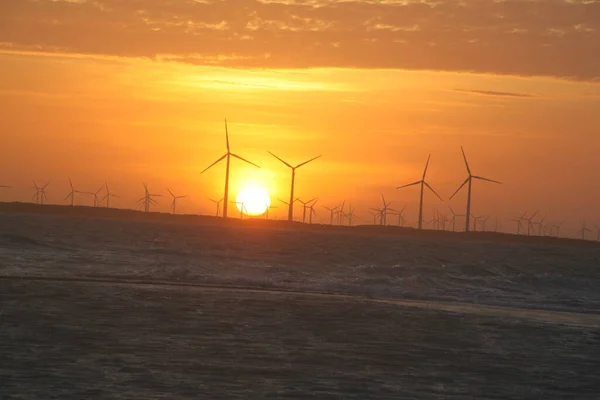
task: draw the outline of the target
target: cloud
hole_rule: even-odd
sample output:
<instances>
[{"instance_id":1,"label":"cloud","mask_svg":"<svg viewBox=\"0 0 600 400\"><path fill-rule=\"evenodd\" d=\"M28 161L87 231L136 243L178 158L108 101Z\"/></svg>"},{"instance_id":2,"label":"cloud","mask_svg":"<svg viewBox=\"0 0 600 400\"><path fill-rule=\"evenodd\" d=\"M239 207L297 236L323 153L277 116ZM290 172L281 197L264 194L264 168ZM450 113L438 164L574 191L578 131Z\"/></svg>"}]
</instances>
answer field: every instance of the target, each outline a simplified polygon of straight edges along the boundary
<instances>
[{"instance_id":1,"label":"cloud","mask_svg":"<svg viewBox=\"0 0 600 400\"><path fill-rule=\"evenodd\" d=\"M1 0L0 5L0 42L10 43L12 50L23 48L109 56L161 58L165 55L179 62L240 67L290 68L315 67L343 67L420 69L504 74L553 76L583 80L600 80L600 63L597 56L600 52L600 2L585 0L402 0L361 1L311 0L170 0Z\"/></svg>"},{"instance_id":2,"label":"cloud","mask_svg":"<svg viewBox=\"0 0 600 400\"><path fill-rule=\"evenodd\" d=\"M530 94L525 93L509 92L496 91L484 90L476 90L458 89L454 89L454 91L473 94L480 95L492 96L505 97L509 97L530 98L537 97L537 96Z\"/></svg>"}]
</instances>

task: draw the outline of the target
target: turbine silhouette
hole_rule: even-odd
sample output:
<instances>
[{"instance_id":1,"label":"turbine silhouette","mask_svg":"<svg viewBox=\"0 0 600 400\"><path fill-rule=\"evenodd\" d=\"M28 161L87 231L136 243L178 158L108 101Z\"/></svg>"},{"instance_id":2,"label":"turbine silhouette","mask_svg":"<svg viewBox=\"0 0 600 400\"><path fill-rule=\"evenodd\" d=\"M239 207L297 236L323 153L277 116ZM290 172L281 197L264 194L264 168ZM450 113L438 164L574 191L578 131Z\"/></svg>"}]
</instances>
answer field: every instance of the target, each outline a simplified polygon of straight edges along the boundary
<instances>
[{"instance_id":1,"label":"turbine silhouette","mask_svg":"<svg viewBox=\"0 0 600 400\"><path fill-rule=\"evenodd\" d=\"M169 193L172 197L173 198L171 206L172 208L172 213L175 214L176 214L176 208L177 200L180 199L188 197L187 195L180 196L176 196L171 190L167 188L167 189Z\"/></svg>"},{"instance_id":2,"label":"turbine silhouette","mask_svg":"<svg viewBox=\"0 0 600 400\"><path fill-rule=\"evenodd\" d=\"M472 185L473 179L477 179L494 183L501 184L501 182L480 176L472 175L470 167L468 163L466 155L462 146L461 145L461 149L463 157L468 174L468 176L465 181L464 181L450 198L450 200L466 185L468 185L467 203L466 208L466 213L465 217L466 219L465 228L465 232L470 232L471 206Z\"/></svg>"},{"instance_id":3,"label":"turbine silhouette","mask_svg":"<svg viewBox=\"0 0 600 400\"><path fill-rule=\"evenodd\" d=\"M297 169L321 157L320 155L309 160L301 163L295 166L293 166L288 163L273 153L269 151L271 155L280 161L292 170L291 184L290 197L289 203L287 203L289 207L288 210L288 221L293 221L293 211L295 183L295 179L296 169Z\"/></svg>"},{"instance_id":4,"label":"turbine silhouette","mask_svg":"<svg viewBox=\"0 0 600 400\"><path fill-rule=\"evenodd\" d=\"M425 180L428 168L430 161L431 155L429 155L426 164L421 180L405 185L396 188L399 189L404 188L416 185L420 185L420 193L419 212L418 229L421 230L423 225L423 210L424 190L425 186L432 191L441 201L443 201L442 197L438 195L438 194Z\"/></svg>"},{"instance_id":5,"label":"turbine silhouette","mask_svg":"<svg viewBox=\"0 0 600 400\"><path fill-rule=\"evenodd\" d=\"M226 144L227 152L200 173L202 174L221 161L226 159L226 170L224 191L223 204L223 218L227 218L228 208L229 189L229 185L230 165L231 157L233 157L259 168L259 166L247 160L236 154L231 153L228 133L227 121L225 118L225 122Z\"/></svg>"}]
</instances>

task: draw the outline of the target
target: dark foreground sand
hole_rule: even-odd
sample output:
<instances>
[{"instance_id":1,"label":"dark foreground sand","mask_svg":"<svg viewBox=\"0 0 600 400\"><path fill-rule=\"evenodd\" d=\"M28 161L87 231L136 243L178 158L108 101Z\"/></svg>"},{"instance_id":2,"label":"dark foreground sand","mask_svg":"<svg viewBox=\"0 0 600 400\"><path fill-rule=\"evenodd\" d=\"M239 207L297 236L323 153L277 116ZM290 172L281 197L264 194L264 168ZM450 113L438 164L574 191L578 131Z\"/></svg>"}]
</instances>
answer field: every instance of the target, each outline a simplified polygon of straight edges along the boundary
<instances>
[{"instance_id":1,"label":"dark foreground sand","mask_svg":"<svg viewBox=\"0 0 600 400\"><path fill-rule=\"evenodd\" d=\"M259 399L263 398L332 399L600 399L600 335L597 327L570 326L517 319L404 307L355 299L294 294L92 283L0 280L0 399Z\"/></svg>"}]
</instances>

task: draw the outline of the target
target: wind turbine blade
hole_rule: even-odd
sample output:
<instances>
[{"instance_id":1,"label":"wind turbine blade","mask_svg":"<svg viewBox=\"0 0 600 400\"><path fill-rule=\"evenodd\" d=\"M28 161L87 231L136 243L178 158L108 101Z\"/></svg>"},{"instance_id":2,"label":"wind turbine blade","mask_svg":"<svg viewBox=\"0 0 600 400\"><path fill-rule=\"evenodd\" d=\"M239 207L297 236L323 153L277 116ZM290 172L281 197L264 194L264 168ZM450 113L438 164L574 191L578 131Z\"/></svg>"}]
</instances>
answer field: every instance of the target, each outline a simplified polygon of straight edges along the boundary
<instances>
[{"instance_id":1,"label":"wind turbine blade","mask_svg":"<svg viewBox=\"0 0 600 400\"><path fill-rule=\"evenodd\" d=\"M321 155L318 156L313 158L300 164L299 164L295 167L296 169L301 167L323 156Z\"/></svg>"},{"instance_id":2,"label":"wind turbine blade","mask_svg":"<svg viewBox=\"0 0 600 400\"><path fill-rule=\"evenodd\" d=\"M438 197L441 201L443 201L442 197L426 182L423 183Z\"/></svg>"},{"instance_id":3,"label":"wind turbine blade","mask_svg":"<svg viewBox=\"0 0 600 400\"><path fill-rule=\"evenodd\" d=\"M423 182L425 179L428 168L428 166L430 162L431 155L431 153L428 157L424 171L422 178Z\"/></svg>"},{"instance_id":4,"label":"wind turbine blade","mask_svg":"<svg viewBox=\"0 0 600 400\"><path fill-rule=\"evenodd\" d=\"M401 186L400 186L395 189L399 189L408 187L420 184L423 181L418 181L416 182L415 182Z\"/></svg>"},{"instance_id":5,"label":"wind turbine blade","mask_svg":"<svg viewBox=\"0 0 600 400\"><path fill-rule=\"evenodd\" d=\"M64 200L65 200L69 199L72 195L72 192L70 193L66 196Z\"/></svg>"},{"instance_id":6,"label":"wind turbine blade","mask_svg":"<svg viewBox=\"0 0 600 400\"><path fill-rule=\"evenodd\" d=\"M473 176L473 178L482 180L494 183L501 184L503 183L498 181L497 181L487 178L486 178L479 176Z\"/></svg>"},{"instance_id":7,"label":"wind turbine blade","mask_svg":"<svg viewBox=\"0 0 600 400\"><path fill-rule=\"evenodd\" d=\"M461 149L462 153L465 163L467 170L469 174L470 176L471 174L471 172L470 167L468 163L467 159L463 146L461 146Z\"/></svg>"},{"instance_id":8,"label":"wind turbine blade","mask_svg":"<svg viewBox=\"0 0 600 400\"><path fill-rule=\"evenodd\" d=\"M236 154L231 153L231 157L232 156L241 160L258 168L261 168L258 165L243 158Z\"/></svg>"},{"instance_id":9,"label":"wind turbine blade","mask_svg":"<svg viewBox=\"0 0 600 400\"><path fill-rule=\"evenodd\" d=\"M221 161L228 156L229 152L221 157L216 161L211 164L211 165L204 169L201 173L202 174L209 169ZM147 186L146 189L147 191Z\"/></svg>"},{"instance_id":10,"label":"wind turbine blade","mask_svg":"<svg viewBox=\"0 0 600 400\"><path fill-rule=\"evenodd\" d=\"M283 163L290 168L294 169L293 168L289 163L288 163L273 153L269 151L267 152L277 159Z\"/></svg>"},{"instance_id":11,"label":"wind turbine blade","mask_svg":"<svg viewBox=\"0 0 600 400\"><path fill-rule=\"evenodd\" d=\"M226 140L226 145L227 151L229 154L230 150L230 146L228 132L228 127L226 118L225 117L225 122Z\"/></svg>"},{"instance_id":12,"label":"wind turbine blade","mask_svg":"<svg viewBox=\"0 0 600 400\"><path fill-rule=\"evenodd\" d=\"M71 189L74 190L74 189L71 178L70 177L68 178Z\"/></svg>"},{"instance_id":13,"label":"wind turbine blade","mask_svg":"<svg viewBox=\"0 0 600 400\"><path fill-rule=\"evenodd\" d=\"M471 178L470 175L459 187L449 199L450 200L468 183Z\"/></svg>"},{"instance_id":14,"label":"wind turbine blade","mask_svg":"<svg viewBox=\"0 0 600 400\"><path fill-rule=\"evenodd\" d=\"M451 206L449 204L448 207L450 210L453 216L457 216L456 215Z\"/></svg>"},{"instance_id":15,"label":"wind turbine blade","mask_svg":"<svg viewBox=\"0 0 600 400\"><path fill-rule=\"evenodd\" d=\"M168 187L167 189L168 191L171 196L175 198L176 197L173 193Z\"/></svg>"}]
</instances>

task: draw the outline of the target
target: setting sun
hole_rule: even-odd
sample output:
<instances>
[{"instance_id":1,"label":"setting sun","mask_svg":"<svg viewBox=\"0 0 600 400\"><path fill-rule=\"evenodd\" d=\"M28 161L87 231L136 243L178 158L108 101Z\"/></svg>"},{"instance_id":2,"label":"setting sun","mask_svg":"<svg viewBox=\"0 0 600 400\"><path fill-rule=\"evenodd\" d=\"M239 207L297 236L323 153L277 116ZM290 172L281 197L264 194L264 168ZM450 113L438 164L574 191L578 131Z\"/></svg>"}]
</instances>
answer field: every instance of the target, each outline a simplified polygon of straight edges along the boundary
<instances>
[{"instance_id":1,"label":"setting sun","mask_svg":"<svg viewBox=\"0 0 600 400\"><path fill-rule=\"evenodd\" d=\"M251 187L247 187L240 191L236 199L236 204L239 211L249 215L260 215L266 212L271 203L269 195L265 189L253 186Z\"/></svg>"}]
</instances>

